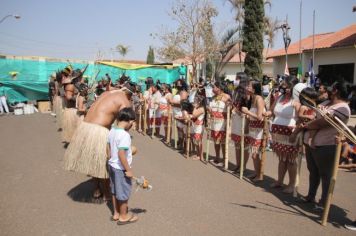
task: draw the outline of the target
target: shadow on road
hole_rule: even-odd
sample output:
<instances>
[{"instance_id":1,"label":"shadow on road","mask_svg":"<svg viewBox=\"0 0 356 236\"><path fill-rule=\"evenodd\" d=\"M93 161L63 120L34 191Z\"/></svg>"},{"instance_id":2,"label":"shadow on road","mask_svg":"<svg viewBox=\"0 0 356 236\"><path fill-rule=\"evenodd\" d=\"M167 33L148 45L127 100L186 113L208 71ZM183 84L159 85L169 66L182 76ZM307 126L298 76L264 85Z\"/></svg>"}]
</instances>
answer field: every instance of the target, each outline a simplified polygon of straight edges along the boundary
<instances>
[{"instance_id":1,"label":"shadow on road","mask_svg":"<svg viewBox=\"0 0 356 236\"><path fill-rule=\"evenodd\" d=\"M241 207L245 207L257 210L269 211L269 212L281 214L286 214L304 217L306 217L315 222L320 224L323 211L315 208L315 204L311 203L302 203L299 199L292 196L292 194L287 194L282 192L282 189L276 189L269 186L274 182L274 179L270 177L265 175L263 181L255 183L246 179L244 180L258 187L262 188L276 197L288 208L279 207L266 202L256 201L256 205L249 205L237 203L230 203ZM351 223L352 221L347 218L347 210L339 207L335 205L331 205L328 222L329 223L338 228L342 228L345 223Z\"/></svg>"},{"instance_id":2,"label":"shadow on road","mask_svg":"<svg viewBox=\"0 0 356 236\"><path fill-rule=\"evenodd\" d=\"M91 178L90 180L85 181L74 187L67 193L67 197L68 195L73 201L87 203L100 204L104 203L104 200L101 198L93 198L93 190L95 186Z\"/></svg>"}]
</instances>

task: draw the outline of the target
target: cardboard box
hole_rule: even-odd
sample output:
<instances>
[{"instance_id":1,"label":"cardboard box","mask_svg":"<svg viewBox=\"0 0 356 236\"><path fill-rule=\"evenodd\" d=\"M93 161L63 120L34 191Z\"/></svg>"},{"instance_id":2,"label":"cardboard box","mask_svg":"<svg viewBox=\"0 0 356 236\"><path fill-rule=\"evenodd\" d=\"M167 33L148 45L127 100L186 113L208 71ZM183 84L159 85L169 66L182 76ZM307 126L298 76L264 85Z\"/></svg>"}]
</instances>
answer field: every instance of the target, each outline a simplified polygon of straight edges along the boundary
<instances>
[{"instance_id":1,"label":"cardboard box","mask_svg":"<svg viewBox=\"0 0 356 236\"><path fill-rule=\"evenodd\" d=\"M47 113L51 111L50 106L50 102L48 101L38 101L38 111L42 113Z\"/></svg>"}]
</instances>

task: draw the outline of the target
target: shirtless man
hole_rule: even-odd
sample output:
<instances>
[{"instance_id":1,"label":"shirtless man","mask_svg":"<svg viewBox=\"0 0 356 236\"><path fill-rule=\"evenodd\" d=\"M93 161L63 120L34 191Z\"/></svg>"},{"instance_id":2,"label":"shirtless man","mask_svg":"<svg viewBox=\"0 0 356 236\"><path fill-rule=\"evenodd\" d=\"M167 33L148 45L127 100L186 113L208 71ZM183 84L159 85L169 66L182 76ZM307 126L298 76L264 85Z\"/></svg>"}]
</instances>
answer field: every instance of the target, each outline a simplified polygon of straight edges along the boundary
<instances>
[{"instance_id":1,"label":"shirtless man","mask_svg":"<svg viewBox=\"0 0 356 236\"><path fill-rule=\"evenodd\" d=\"M93 104L88 111L84 119L84 120L76 130L68 147L65 153L64 160L64 168L67 170L73 171L88 175L101 180L103 183L104 200L108 200L111 199L109 188L108 174L106 166L108 158L106 152L106 147L109 130L114 121L116 116L121 109L131 106L131 97L134 88L127 83L121 90L116 90L104 92ZM96 189L94 193L94 197L101 197L100 189Z\"/></svg>"},{"instance_id":2,"label":"shirtless man","mask_svg":"<svg viewBox=\"0 0 356 236\"><path fill-rule=\"evenodd\" d=\"M65 144L66 148L70 142L75 130L77 127L78 118L77 114L76 103L76 95L77 91L72 81L75 78L72 76L81 76L78 73L74 75L73 72L69 74L63 73L62 72L63 77L62 78L62 83L64 90L64 96L63 101L64 107L63 116L62 139Z\"/></svg>"}]
</instances>

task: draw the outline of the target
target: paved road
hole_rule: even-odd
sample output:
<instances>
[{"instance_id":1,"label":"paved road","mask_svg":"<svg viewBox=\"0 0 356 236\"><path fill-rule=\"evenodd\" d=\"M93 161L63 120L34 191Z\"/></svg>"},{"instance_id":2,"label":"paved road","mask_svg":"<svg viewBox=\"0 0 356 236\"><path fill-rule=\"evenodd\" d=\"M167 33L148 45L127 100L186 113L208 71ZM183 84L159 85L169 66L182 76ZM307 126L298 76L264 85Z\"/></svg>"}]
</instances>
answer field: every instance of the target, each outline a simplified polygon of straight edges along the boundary
<instances>
[{"instance_id":1,"label":"paved road","mask_svg":"<svg viewBox=\"0 0 356 236\"><path fill-rule=\"evenodd\" d=\"M325 227L318 225L319 214L312 211L310 207L298 204L289 196L268 187L276 176L277 158L269 154L266 166L266 176L264 184L255 185L246 180L241 181L237 177L210 164L206 165L198 161L186 160L178 153L162 144L159 140L147 138L133 132L133 141L140 149L134 160L134 171L136 175L144 175L152 182L154 189L150 192L139 191L133 194L130 203L131 209L139 214L140 220L133 225L118 226L110 221L111 206L104 203L94 202L90 200L92 184L87 176L64 171L62 167L63 147L60 141L60 133L56 131L53 117L46 114L35 114L26 116L12 116L0 117L0 190L0 229L1 235L177 235L337 235L352 235L353 232L345 230L342 225L356 219L356 196L355 173L340 171L330 218L332 223ZM307 184L305 163L303 161L301 193L306 194ZM251 163L247 166L251 169Z\"/></svg>"}]
</instances>

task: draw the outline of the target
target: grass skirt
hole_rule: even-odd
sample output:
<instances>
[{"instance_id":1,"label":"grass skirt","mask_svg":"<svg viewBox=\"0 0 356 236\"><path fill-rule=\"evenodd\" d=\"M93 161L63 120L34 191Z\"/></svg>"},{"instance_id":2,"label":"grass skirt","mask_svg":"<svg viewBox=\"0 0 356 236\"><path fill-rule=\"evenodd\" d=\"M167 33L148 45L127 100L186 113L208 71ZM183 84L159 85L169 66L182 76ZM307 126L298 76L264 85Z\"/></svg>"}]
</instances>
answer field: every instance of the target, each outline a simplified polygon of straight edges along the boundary
<instances>
[{"instance_id":1,"label":"grass skirt","mask_svg":"<svg viewBox=\"0 0 356 236\"><path fill-rule=\"evenodd\" d=\"M107 141L109 130L99 125L88 123L83 120L80 125L76 130L72 138L71 142L66 151L64 157L64 169L66 170L73 171L84 174L99 178L109 178L106 165L107 161L107 156L106 151Z\"/></svg>"},{"instance_id":2,"label":"grass skirt","mask_svg":"<svg viewBox=\"0 0 356 236\"><path fill-rule=\"evenodd\" d=\"M68 143L70 142L75 131L78 126L78 123L79 117L77 114L77 109L73 108L65 108L63 113L62 126L62 139L63 141Z\"/></svg>"},{"instance_id":3,"label":"grass skirt","mask_svg":"<svg viewBox=\"0 0 356 236\"><path fill-rule=\"evenodd\" d=\"M61 97L60 96L56 96L54 100L54 111L56 115L56 121L57 127L58 129L62 128L63 111L63 101Z\"/></svg>"}]
</instances>

